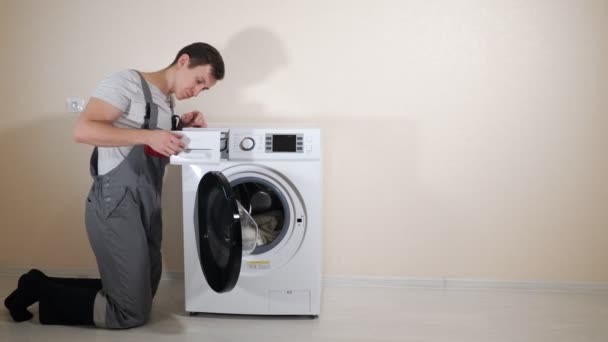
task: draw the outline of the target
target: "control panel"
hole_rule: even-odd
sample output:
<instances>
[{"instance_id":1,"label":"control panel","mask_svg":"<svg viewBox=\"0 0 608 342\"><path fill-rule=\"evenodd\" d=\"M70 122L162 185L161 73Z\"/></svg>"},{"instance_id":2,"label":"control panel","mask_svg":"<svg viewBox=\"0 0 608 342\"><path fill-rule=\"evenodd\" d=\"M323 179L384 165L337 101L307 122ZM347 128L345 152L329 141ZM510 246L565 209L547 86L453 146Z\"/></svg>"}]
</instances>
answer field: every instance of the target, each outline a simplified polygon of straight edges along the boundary
<instances>
[{"instance_id":1,"label":"control panel","mask_svg":"<svg viewBox=\"0 0 608 342\"><path fill-rule=\"evenodd\" d=\"M304 152L304 134L273 134L267 133L265 136L265 151L269 153L274 152L293 152L300 153Z\"/></svg>"},{"instance_id":2,"label":"control panel","mask_svg":"<svg viewBox=\"0 0 608 342\"><path fill-rule=\"evenodd\" d=\"M228 133L228 159L235 160L267 160L271 159L276 160L309 160L320 159L320 130L311 128L299 129L286 129L282 128L270 129L259 129L231 128Z\"/></svg>"}]
</instances>

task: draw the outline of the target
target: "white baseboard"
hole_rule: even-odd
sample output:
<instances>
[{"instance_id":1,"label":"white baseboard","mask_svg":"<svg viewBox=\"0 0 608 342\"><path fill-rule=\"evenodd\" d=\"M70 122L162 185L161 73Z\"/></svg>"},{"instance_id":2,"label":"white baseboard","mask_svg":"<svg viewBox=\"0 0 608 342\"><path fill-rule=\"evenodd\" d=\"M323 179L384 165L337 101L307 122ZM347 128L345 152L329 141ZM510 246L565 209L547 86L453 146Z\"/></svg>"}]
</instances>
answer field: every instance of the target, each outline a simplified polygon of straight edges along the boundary
<instances>
[{"instance_id":1,"label":"white baseboard","mask_svg":"<svg viewBox=\"0 0 608 342\"><path fill-rule=\"evenodd\" d=\"M555 282L533 281L514 281L479 279L441 278L419 278L364 276L323 276L323 285L333 287L376 287L441 289L445 290L454 289L501 290L555 291L566 292L608 292L608 283L580 282ZM92 278L99 277L98 270L87 268L43 268L44 272L52 276L65 277L75 277ZM23 267L0 267L0 276L17 277L31 269ZM183 271L163 271L162 280L175 280L183 279Z\"/></svg>"},{"instance_id":2,"label":"white baseboard","mask_svg":"<svg viewBox=\"0 0 608 342\"><path fill-rule=\"evenodd\" d=\"M441 278L416 278L394 277L354 276L324 276L324 286L350 286L373 287L412 288L455 289L499 290L518 290L541 291L580 292L608 292L608 283L578 282L554 282L532 281L514 281L479 279Z\"/></svg>"}]
</instances>

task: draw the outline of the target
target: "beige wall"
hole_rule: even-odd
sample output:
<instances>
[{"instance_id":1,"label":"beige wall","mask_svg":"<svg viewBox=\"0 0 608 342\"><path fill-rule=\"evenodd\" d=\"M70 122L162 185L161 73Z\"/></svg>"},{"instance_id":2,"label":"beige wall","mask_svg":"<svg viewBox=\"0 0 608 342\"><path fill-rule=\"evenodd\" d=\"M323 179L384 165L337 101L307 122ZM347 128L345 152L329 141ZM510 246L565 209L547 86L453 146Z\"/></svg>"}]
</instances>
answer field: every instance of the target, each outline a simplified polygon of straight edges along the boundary
<instances>
[{"instance_id":1,"label":"beige wall","mask_svg":"<svg viewBox=\"0 0 608 342\"><path fill-rule=\"evenodd\" d=\"M206 95L179 104L178 110L203 109L211 122L314 122L323 128L325 189L324 274L329 275L368 275L412 277L452 277L521 280L608 282L608 61L608 2L603 0L405 1L184 1L67 1L0 0L0 112L1 171L0 176L0 267L90 268L94 263L83 226L83 200L90 183L87 165L90 147L73 143L70 134L76 115L65 112L66 96L88 96L102 76L127 67L150 71L166 66L180 47L194 41L208 41L225 53L227 78ZM168 270L182 270L180 170L170 167L165 194L165 265Z\"/></svg>"}]
</instances>

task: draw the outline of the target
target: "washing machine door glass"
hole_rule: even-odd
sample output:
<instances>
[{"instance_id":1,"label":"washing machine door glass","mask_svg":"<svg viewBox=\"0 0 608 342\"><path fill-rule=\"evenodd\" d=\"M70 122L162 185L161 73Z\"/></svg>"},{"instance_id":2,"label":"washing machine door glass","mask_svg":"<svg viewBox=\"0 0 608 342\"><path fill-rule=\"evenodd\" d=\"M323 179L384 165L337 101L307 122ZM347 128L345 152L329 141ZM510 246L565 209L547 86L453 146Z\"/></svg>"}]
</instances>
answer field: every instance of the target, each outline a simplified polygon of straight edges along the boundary
<instances>
[{"instance_id":1,"label":"washing machine door glass","mask_svg":"<svg viewBox=\"0 0 608 342\"><path fill-rule=\"evenodd\" d=\"M243 246L242 237L242 228L238 204L229 183L221 172L209 172L204 175L199 183L197 191L198 207L198 222L200 254L200 261L204 276L210 287L218 293L227 292L233 289L237 282L240 272Z\"/></svg>"}]
</instances>

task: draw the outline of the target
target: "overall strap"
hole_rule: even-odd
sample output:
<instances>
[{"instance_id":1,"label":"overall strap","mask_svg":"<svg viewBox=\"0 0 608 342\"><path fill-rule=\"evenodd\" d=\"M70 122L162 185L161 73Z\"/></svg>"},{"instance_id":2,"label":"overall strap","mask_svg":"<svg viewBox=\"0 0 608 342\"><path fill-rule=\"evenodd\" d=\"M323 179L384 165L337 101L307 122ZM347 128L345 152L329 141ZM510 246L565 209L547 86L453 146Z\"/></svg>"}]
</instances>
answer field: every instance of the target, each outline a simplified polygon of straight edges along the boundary
<instances>
[{"instance_id":1,"label":"overall strap","mask_svg":"<svg viewBox=\"0 0 608 342\"><path fill-rule=\"evenodd\" d=\"M146 103L146 113L144 119L144 123L142 127L144 129L156 129L158 121L158 106L153 102L151 92L149 86L147 82L139 71L136 71L139 76L141 80L142 88L144 95Z\"/></svg>"},{"instance_id":2,"label":"overall strap","mask_svg":"<svg viewBox=\"0 0 608 342\"><path fill-rule=\"evenodd\" d=\"M170 97L170 107L172 116L171 117L171 130L182 130L183 126L180 117L177 115L175 115L174 107L175 105L173 98L174 97Z\"/></svg>"}]
</instances>

